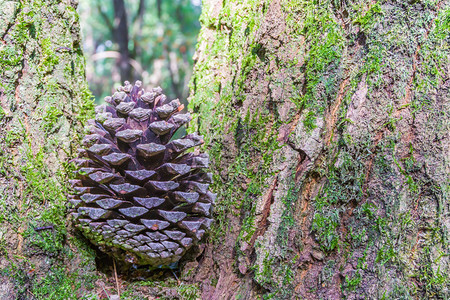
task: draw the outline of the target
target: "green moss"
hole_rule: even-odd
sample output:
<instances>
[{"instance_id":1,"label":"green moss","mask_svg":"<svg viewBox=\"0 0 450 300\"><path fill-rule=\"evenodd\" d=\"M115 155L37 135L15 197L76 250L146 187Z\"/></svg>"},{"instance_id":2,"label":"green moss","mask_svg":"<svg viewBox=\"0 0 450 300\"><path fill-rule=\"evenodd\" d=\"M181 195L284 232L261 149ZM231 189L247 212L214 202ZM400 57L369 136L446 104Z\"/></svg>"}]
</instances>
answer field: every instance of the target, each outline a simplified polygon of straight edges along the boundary
<instances>
[{"instance_id":1,"label":"green moss","mask_svg":"<svg viewBox=\"0 0 450 300\"><path fill-rule=\"evenodd\" d=\"M59 58L56 54L53 49L54 46L50 38L46 38L41 41L42 57L40 65L41 68L43 68L42 73L46 73L51 71L59 62Z\"/></svg>"},{"instance_id":2,"label":"green moss","mask_svg":"<svg viewBox=\"0 0 450 300\"><path fill-rule=\"evenodd\" d=\"M32 209L27 215L30 221L24 235L30 246L36 246L42 250L50 252L59 251L63 248L63 241L65 240L66 232L65 220L66 210L65 204L66 200L65 194L67 191L63 184L66 180L66 173L58 172L55 178L49 170L45 158L47 154L41 148L37 153L33 153L31 149L31 141L25 148L26 164L21 167L21 172L25 179L26 186L24 195L28 201L19 209L26 211ZM33 228L41 226L49 226L50 224L54 229L50 231L36 232Z\"/></svg>"},{"instance_id":3,"label":"green moss","mask_svg":"<svg viewBox=\"0 0 450 300\"><path fill-rule=\"evenodd\" d=\"M55 268L49 272L45 277L40 280L35 282L31 289L31 293L38 299L59 299L74 299L76 296L76 291L80 288L81 282L77 282L75 278L69 278L63 268Z\"/></svg>"},{"instance_id":4,"label":"green moss","mask_svg":"<svg viewBox=\"0 0 450 300\"><path fill-rule=\"evenodd\" d=\"M236 138L241 141L239 158L227 170L228 178L227 183L221 183L222 179L216 175L213 189L219 192L218 202L215 209L216 215L216 228L213 232L213 236L220 237L228 231L227 214L236 209L244 210L253 206L253 199L262 192L254 190L244 191L240 190L239 183L244 176L250 179L249 186L256 186L269 176L267 168L272 151L276 150L277 144L274 137L267 136L265 132L267 123L271 121L266 112L253 112L252 116L239 122L233 104L245 101L245 93L243 89L248 73L260 66L260 60L257 54L258 45L254 45L252 41L261 17L257 2L226 1L218 19L206 19L206 12L200 20L210 28L215 28L215 39L209 49L210 57L217 57L227 68L231 66L231 74L233 82L237 89L232 88L231 82L224 86L212 77L211 69L217 67L206 63L196 65L197 71L190 84L196 91L189 105L190 109L202 117L199 127L200 133L212 132L206 135L205 144L210 145L209 153L214 163L218 166L224 149L220 141L228 134L236 133L238 125L242 127ZM250 209L249 215L244 218L245 232L241 234L248 239L250 233L254 231L253 214ZM255 153L264 153L268 151L260 166L250 169L249 165ZM220 90L221 96L217 103L210 101ZM233 31L230 35L224 30L233 23ZM243 192L246 196L243 202L237 200ZM216 110L215 117L206 112ZM229 48L229 53L223 50ZM240 9L235 9L236 4ZM238 70L233 66L239 66ZM214 128L214 132L209 130ZM264 141L261 146L260 141Z\"/></svg>"},{"instance_id":5,"label":"green moss","mask_svg":"<svg viewBox=\"0 0 450 300\"><path fill-rule=\"evenodd\" d=\"M49 107L48 107L43 117L43 122L42 127L45 132L48 132L52 130L56 124L58 120L63 114L63 112L59 109L55 107L51 106Z\"/></svg>"},{"instance_id":6,"label":"green moss","mask_svg":"<svg viewBox=\"0 0 450 300\"><path fill-rule=\"evenodd\" d=\"M448 290L446 291L450 282L449 274L441 271L440 259L449 254L441 252L438 258L434 261L430 260L431 255L431 251L430 247L424 247L423 253L426 257L422 265L420 266L417 278L422 283L421 288L423 294L430 298L436 297L448 294Z\"/></svg>"},{"instance_id":7,"label":"green moss","mask_svg":"<svg viewBox=\"0 0 450 300\"><path fill-rule=\"evenodd\" d=\"M274 259L269 256L269 253L267 253L263 260L263 262L261 270L255 274L258 279L258 282L262 285L266 284L267 283L272 283Z\"/></svg>"},{"instance_id":8,"label":"green moss","mask_svg":"<svg viewBox=\"0 0 450 300\"><path fill-rule=\"evenodd\" d=\"M239 194L244 195L240 201L236 201L233 206L241 211L244 215L241 232L238 241L242 240L249 241L256 229L255 219L256 205L255 200L262 195L264 189L267 188L267 180L274 174L270 169L270 165L272 161L273 153L280 148L279 143L276 141L275 134L268 134L265 132L266 124L271 121L268 117L268 114L262 114L256 113L252 118L249 113L245 119L238 122L238 126L234 129L236 133L235 137L239 146L239 155L236 159L234 164L230 165L228 172L229 176L235 176L236 180L244 175L248 182L246 189L236 193L236 188L230 184L228 192L236 199L240 198ZM257 154L261 154L261 161L255 162L252 158ZM276 127L271 130L276 130Z\"/></svg>"},{"instance_id":9,"label":"green moss","mask_svg":"<svg viewBox=\"0 0 450 300\"><path fill-rule=\"evenodd\" d=\"M76 119L84 126L86 125L88 120L93 118L95 115L94 109L95 105L94 101L94 97L92 93L89 89L87 85L82 87L80 91L79 91L81 99L76 105L74 108L74 114Z\"/></svg>"},{"instance_id":10,"label":"green moss","mask_svg":"<svg viewBox=\"0 0 450 300\"><path fill-rule=\"evenodd\" d=\"M358 288L362 280L362 277L360 273L358 272L356 272L353 276L349 277L350 276L346 276L345 279L344 288L349 290L352 291L356 290L356 288Z\"/></svg>"},{"instance_id":11,"label":"green moss","mask_svg":"<svg viewBox=\"0 0 450 300\"><path fill-rule=\"evenodd\" d=\"M256 282L270 291L262 295L262 299L290 299L294 294L294 289L292 285L296 274L295 269L295 264L298 257L295 256L287 261L280 260L280 258L272 256L268 253L267 253L263 260L262 266L254 266L255 272L255 278Z\"/></svg>"},{"instance_id":12,"label":"green moss","mask_svg":"<svg viewBox=\"0 0 450 300\"><path fill-rule=\"evenodd\" d=\"M362 15L358 15L354 21L352 23L357 24L364 30L371 26L377 21L378 17L378 16L383 14L383 11L379 2L376 3L371 5L369 9Z\"/></svg>"},{"instance_id":13,"label":"green moss","mask_svg":"<svg viewBox=\"0 0 450 300\"><path fill-rule=\"evenodd\" d=\"M190 300L194 300L199 299L199 291L200 293L198 286L194 284L187 284L181 283L177 288L177 290L182 299Z\"/></svg>"},{"instance_id":14,"label":"green moss","mask_svg":"<svg viewBox=\"0 0 450 300\"><path fill-rule=\"evenodd\" d=\"M440 10L435 20L427 39L422 44L418 52L418 64L414 79L414 86L416 93L411 102L413 113L419 112L425 109L429 110L433 101L430 97L430 93L434 93L435 88L443 83L446 77L446 73L445 69L448 64L448 58L447 54L450 49L450 44L448 37L450 34L450 8L448 5L441 10Z\"/></svg>"},{"instance_id":15,"label":"green moss","mask_svg":"<svg viewBox=\"0 0 450 300\"><path fill-rule=\"evenodd\" d=\"M358 160L351 156L349 152L341 150L332 164L326 174L327 181L323 189L316 198L314 204L316 213L314 215L312 226L312 231L316 233L317 237L320 242L321 248L326 251L332 251L338 248L340 239L338 231L341 221L340 212L344 209L340 207L351 202L355 203L359 202L362 196L362 187L364 180L364 166Z\"/></svg>"},{"instance_id":16,"label":"green moss","mask_svg":"<svg viewBox=\"0 0 450 300\"><path fill-rule=\"evenodd\" d=\"M126 287L125 291L121 291L121 299L132 300L139 300L143 297L151 296L155 296L157 298L167 299L177 297L174 299L192 300L200 298L200 292L199 288L197 284L189 284L184 282L180 282L172 278L167 278L164 280L155 280L139 281L131 283ZM150 287L151 294L145 294L139 293L139 287ZM168 293L167 291L172 291Z\"/></svg>"},{"instance_id":17,"label":"green moss","mask_svg":"<svg viewBox=\"0 0 450 300\"><path fill-rule=\"evenodd\" d=\"M375 43L368 45L368 50L365 59L364 65L362 66L361 73L362 74L368 75L367 81L369 85L374 86L379 86L382 82L382 76L381 78L382 70L386 67L386 63L384 60L387 51L385 47L380 43Z\"/></svg>"},{"instance_id":18,"label":"green moss","mask_svg":"<svg viewBox=\"0 0 450 300\"><path fill-rule=\"evenodd\" d=\"M305 82L300 95L296 95L294 103L299 107L308 109L308 116L303 120L305 127L309 130L314 129L316 118L322 116L325 107L334 99L337 92L339 81L342 77L342 69L345 68L346 62L341 60L344 54L345 39L343 28L336 22L330 0L326 2L297 0L298 1L285 1L283 4L283 9L287 15L287 23L292 41L303 38L308 46L304 54L304 63L301 68L302 73L305 74Z\"/></svg>"},{"instance_id":19,"label":"green moss","mask_svg":"<svg viewBox=\"0 0 450 300\"><path fill-rule=\"evenodd\" d=\"M10 281L14 284L15 290L18 296L25 295L28 286L31 279L32 274L28 274L26 270L27 268L23 266L25 263L17 263L11 262L10 264L0 270L0 275L4 276L10 279Z\"/></svg>"},{"instance_id":20,"label":"green moss","mask_svg":"<svg viewBox=\"0 0 450 300\"><path fill-rule=\"evenodd\" d=\"M304 125L308 131L311 131L317 127L316 122L316 116L314 112L312 111L308 111L303 122Z\"/></svg>"},{"instance_id":21,"label":"green moss","mask_svg":"<svg viewBox=\"0 0 450 300\"><path fill-rule=\"evenodd\" d=\"M15 290L18 298L28 298L32 294L34 299L94 299L87 295L81 296L78 293L83 284L85 287L92 286L92 278L90 280L79 280L84 277L82 273L79 275L75 273L70 275L69 276L65 270L65 266L61 265L54 265L46 272L45 276L40 279L35 280L34 266L29 266L27 261L23 261L18 264L11 262L9 266L0 270L0 274L9 277L15 285Z\"/></svg>"},{"instance_id":22,"label":"green moss","mask_svg":"<svg viewBox=\"0 0 450 300\"><path fill-rule=\"evenodd\" d=\"M337 230L340 224L340 220L339 211L334 208L325 207L320 210L314 214L313 224L312 225L311 230L316 233L318 239L320 243L321 249L328 251L332 251L338 248L339 244L340 238L339 234Z\"/></svg>"},{"instance_id":23,"label":"green moss","mask_svg":"<svg viewBox=\"0 0 450 300\"><path fill-rule=\"evenodd\" d=\"M289 250L288 242L290 229L292 229L296 223L294 216L295 210L295 204L299 197L299 193L300 189L296 184L294 179L296 175L292 175L288 191L282 201L285 207L281 217L282 220L278 229L276 240L277 244L282 248L283 254L286 254Z\"/></svg>"}]
</instances>

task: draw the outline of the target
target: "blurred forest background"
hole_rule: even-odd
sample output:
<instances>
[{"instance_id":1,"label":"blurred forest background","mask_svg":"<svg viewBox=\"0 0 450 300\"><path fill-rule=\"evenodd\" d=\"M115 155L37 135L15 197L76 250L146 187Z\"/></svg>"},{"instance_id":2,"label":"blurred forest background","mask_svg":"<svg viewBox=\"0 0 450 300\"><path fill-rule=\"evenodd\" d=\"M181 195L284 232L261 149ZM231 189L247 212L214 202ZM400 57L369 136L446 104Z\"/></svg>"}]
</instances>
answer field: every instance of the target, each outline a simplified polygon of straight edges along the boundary
<instances>
[{"instance_id":1,"label":"blurred forest background","mask_svg":"<svg viewBox=\"0 0 450 300\"><path fill-rule=\"evenodd\" d=\"M144 87L150 87L161 86L169 98L178 98L185 103L189 93L188 84L192 72L193 64L192 58L195 51L196 40L200 27L199 18L201 11L201 0L115 0L111 1L93 0L80 0L79 7L87 68L87 79L91 90L95 97L97 103L103 102L103 98L111 94L113 90L126 80L132 82L142 79Z\"/></svg>"}]
</instances>

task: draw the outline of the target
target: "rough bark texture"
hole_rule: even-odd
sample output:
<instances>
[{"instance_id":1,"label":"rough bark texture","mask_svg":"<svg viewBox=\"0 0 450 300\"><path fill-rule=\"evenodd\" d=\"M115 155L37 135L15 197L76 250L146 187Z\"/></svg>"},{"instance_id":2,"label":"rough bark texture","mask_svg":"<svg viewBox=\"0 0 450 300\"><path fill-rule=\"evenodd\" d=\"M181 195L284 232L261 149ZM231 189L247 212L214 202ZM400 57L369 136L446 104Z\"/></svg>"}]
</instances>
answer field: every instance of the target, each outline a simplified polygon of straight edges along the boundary
<instances>
[{"instance_id":1,"label":"rough bark texture","mask_svg":"<svg viewBox=\"0 0 450 300\"><path fill-rule=\"evenodd\" d=\"M200 283L203 299L390 299L445 299L449 297L449 241L450 218L448 197L449 189L449 67L450 1L359 1L205 0L190 101L191 109L197 114L200 133L205 135L215 174L215 191L219 193L216 211L217 224L209 245L198 261L184 266L184 278Z\"/></svg>"},{"instance_id":2,"label":"rough bark texture","mask_svg":"<svg viewBox=\"0 0 450 300\"><path fill-rule=\"evenodd\" d=\"M72 230L66 226L66 185L67 177L73 169L67 162L69 158L74 156L78 143L81 126L92 112L92 103L84 73L84 58L82 54L76 1L6 1L0 0L0 196L0 299L77 299L93 286L92 282L95 270L94 252L68 233Z\"/></svg>"}]
</instances>

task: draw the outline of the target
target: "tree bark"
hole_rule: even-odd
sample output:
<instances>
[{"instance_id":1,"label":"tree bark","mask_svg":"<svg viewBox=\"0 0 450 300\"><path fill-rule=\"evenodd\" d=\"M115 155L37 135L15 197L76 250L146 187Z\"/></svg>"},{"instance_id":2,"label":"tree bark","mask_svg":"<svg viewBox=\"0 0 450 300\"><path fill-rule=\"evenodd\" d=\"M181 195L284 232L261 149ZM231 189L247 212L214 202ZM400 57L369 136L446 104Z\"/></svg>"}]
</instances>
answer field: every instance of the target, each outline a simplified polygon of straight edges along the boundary
<instances>
[{"instance_id":1,"label":"tree bark","mask_svg":"<svg viewBox=\"0 0 450 300\"><path fill-rule=\"evenodd\" d=\"M190 107L196 114L198 128L204 136L211 157L218 197L215 210L216 226L202 256L184 267L184 278L200 283L203 299L389 299L444 299L449 297L449 155L449 19L449 1L406 2L398 1L241 1L211 0L203 2L202 25L191 88Z\"/></svg>"},{"instance_id":2,"label":"tree bark","mask_svg":"<svg viewBox=\"0 0 450 300\"><path fill-rule=\"evenodd\" d=\"M75 155L82 127L86 120L92 116L93 105L85 78L85 64L81 46L76 1L28 1L0 1L0 175L0 299L47 299L52 295L58 299L68 299L79 298L88 289L95 265L93 253L70 234L66 224L66 208L67 180L73 170L67 160Z\"/></svg>"}]
</instances>

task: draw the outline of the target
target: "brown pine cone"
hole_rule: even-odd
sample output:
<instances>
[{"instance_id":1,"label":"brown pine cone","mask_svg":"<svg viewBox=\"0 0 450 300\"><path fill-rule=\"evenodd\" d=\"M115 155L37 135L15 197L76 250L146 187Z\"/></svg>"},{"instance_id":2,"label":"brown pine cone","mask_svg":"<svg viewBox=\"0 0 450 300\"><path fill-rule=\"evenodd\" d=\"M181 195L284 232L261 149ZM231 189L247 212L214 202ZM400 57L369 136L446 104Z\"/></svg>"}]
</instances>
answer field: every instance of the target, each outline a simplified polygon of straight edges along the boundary
<instances>
[{"instance_id":1,"label":"brown pine cone","mask_svg":"<svg viewBox=\"0 0 450 300\"><path fill-rule=\"evenodd\" d=\"M91 134L85 136L82 143L84 148L79 150L79 158L74 160L79 169L76 173L76 180L71 181L76 194L69 197L76 210L73 214L78 227L86 237L103 251L117 258L139 265L149 265L154 267L171 264L180 260L190 248L199 244L212 222L211 213L216 195L207 190L212 180L212 173L206 173L202 170L208 167L208 155L185 151L203 143L202 137L194 133L178 139L171 139L177 129L191 120L189 113L183 114L179 113L183 108L178 99L168 101L160 87L144 92L139 81L134 86L127 82L111 97L104 98L110 105L101 105L96 108L96 119L89 121Z\"/></svg>"}]
</instances>

